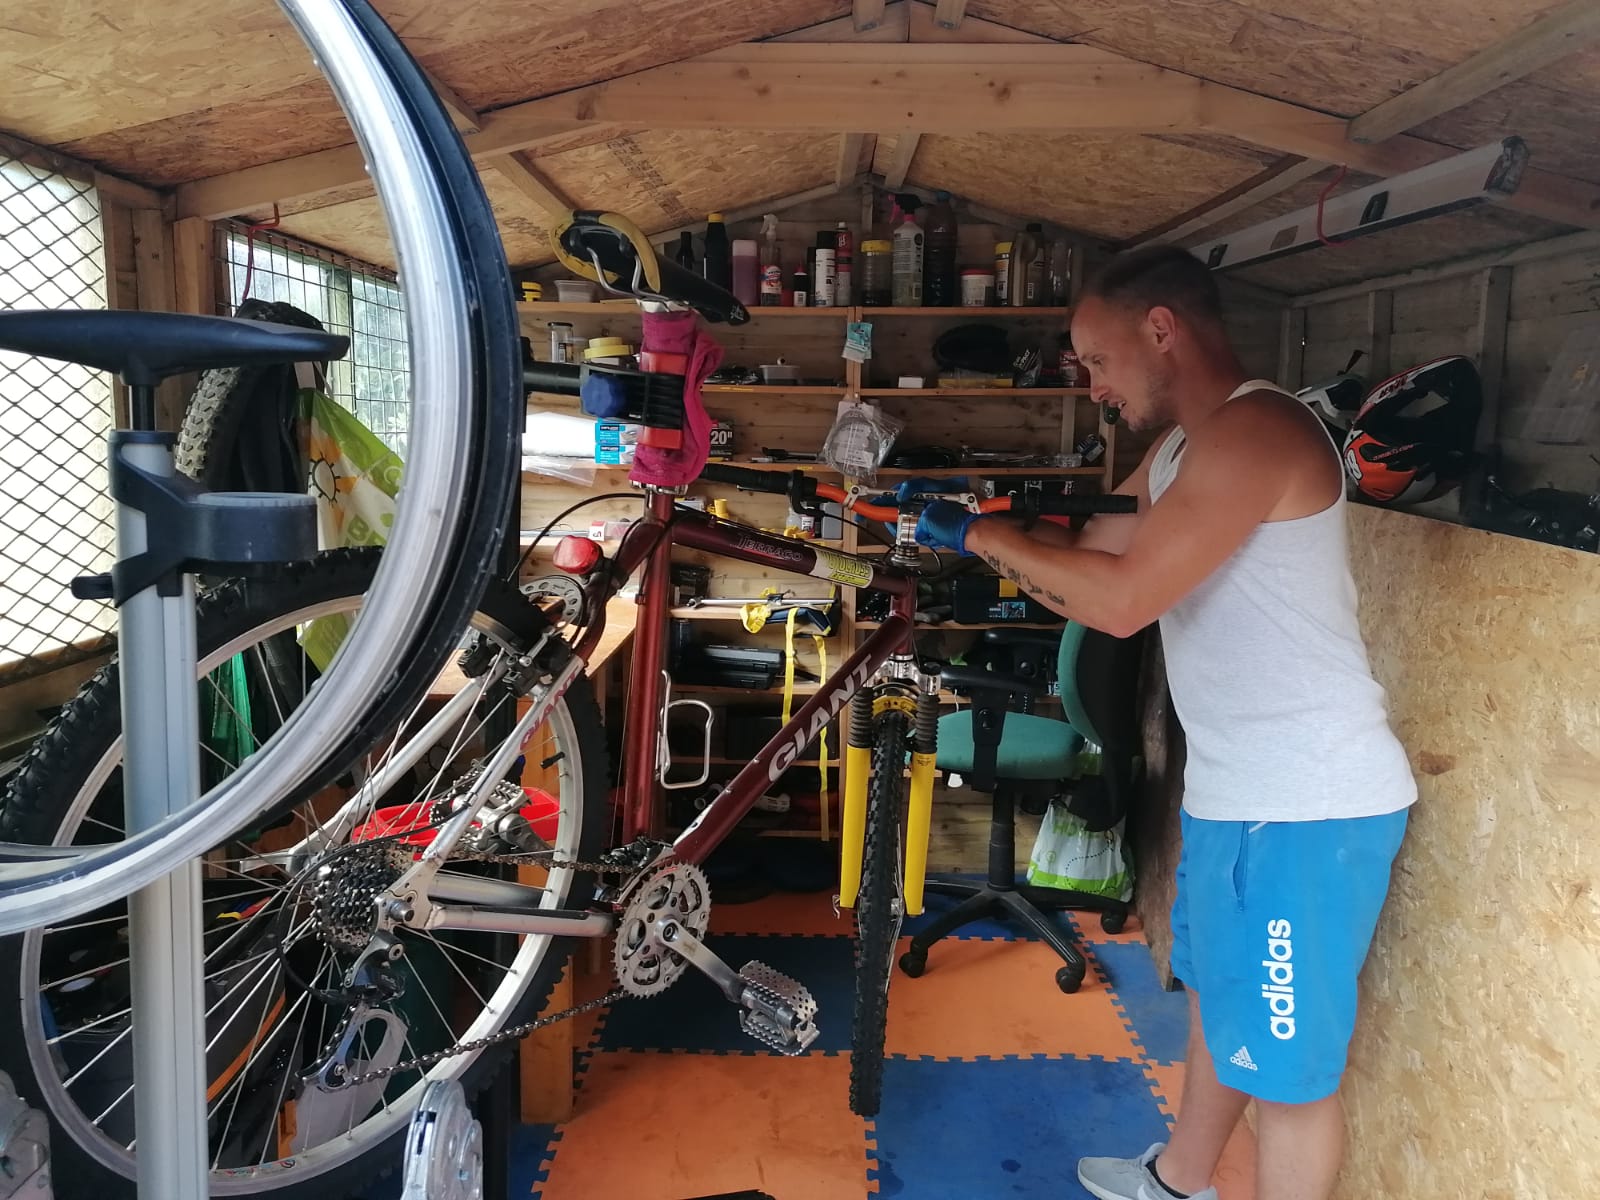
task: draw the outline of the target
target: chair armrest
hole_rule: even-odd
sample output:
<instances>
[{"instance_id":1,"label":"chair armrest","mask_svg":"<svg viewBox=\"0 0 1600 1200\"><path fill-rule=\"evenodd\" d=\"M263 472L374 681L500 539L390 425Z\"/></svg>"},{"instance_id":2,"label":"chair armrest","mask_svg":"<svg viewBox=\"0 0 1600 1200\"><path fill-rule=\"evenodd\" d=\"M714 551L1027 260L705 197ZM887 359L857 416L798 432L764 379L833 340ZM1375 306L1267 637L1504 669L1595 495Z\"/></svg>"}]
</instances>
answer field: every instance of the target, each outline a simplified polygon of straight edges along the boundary
<instances>
[{"instance_id":1,"label":"chair armrest","mask_svg":"<svg viewBox=\"0 0 1600 1200\"><path fill-rule=\"evenodd\" d=\"M983 640L991 645L1008 646L1033 646L1054 651L1059 648L1063 634L1062 630L1039 630L992 628L984 631Z\"/></svg>"},{"instance_id":2,"label":"chair armrest","mask_svg":"<svg viewBox=\"0 0 1600 1200\"><path fill-rule=\"evenodd\" d=\"M942 683L948 686L1019 696L1038 697L1048 694L1048 684L1043 681L1009 673L941 663L939 670Z\"/></svg>"}]
</instances>

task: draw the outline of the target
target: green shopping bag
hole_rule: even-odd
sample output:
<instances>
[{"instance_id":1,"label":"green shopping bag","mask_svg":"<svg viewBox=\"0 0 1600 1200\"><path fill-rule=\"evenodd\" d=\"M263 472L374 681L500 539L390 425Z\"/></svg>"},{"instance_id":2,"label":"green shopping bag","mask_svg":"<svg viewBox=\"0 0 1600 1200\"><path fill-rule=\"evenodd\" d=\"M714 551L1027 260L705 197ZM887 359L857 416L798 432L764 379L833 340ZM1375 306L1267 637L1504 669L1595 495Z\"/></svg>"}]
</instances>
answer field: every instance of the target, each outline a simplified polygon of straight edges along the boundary
<instances>
[{"instance_id":1,"label":"green shopping bag","mask_svg":"<svg viewBox=\"0 0 1600 1200\"><path fill-rule=\"evenodd\" d=\"M317 499L320 549L385 544L394 519L396 499L403 473L403 460L348 410L317 389L304 387L300 392L301 414L309 466L308 492ZM349 618L338 615L319 619L301 631L301 644L318 670L325 670L349 630Z\"/></svg>"}]
</instances>

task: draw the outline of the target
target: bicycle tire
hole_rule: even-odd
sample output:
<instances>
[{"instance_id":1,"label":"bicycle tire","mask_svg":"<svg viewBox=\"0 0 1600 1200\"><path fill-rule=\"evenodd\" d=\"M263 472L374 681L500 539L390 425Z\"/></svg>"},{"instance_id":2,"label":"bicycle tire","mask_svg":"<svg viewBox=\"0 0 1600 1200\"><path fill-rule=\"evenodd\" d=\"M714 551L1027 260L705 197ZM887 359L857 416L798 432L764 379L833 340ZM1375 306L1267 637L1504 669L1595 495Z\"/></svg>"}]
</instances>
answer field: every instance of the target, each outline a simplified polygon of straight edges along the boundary
<instances>
[{"instance_id":1,"label":"bicycle tire","mask_svg":"<svg viewBox=\"0 0 1600 1200\"><path fill-rule=\"evenodd\" d=\"M857 929L851 1045L849 1101L852 1113L868 1118L876 1116L881 1104L888 989L900 921L896 906L900 899L899 875L900 819L905 795L904 764L908 717L894 710L875 717L860 893L855 911Z\"/></svg>"},{"instance_id":2,"label":"bicycle tire","mask_svg":"<svg viewBox=\"0 0 1600 1200\"><path fill-rule=\"evenodd\" d=\"M121 728L116 661L111 662L85 684L29 752L0 802L0 838L39 844L51 842L86 787L93 786L97 768L117 746ZM58 1200L117 1200L135 1196L131 1155L121 1172L74 1136L80 1122L65 1120L48 1102L63 1091L43 1085L20 1005L38 1002L40 978L33 976L23 945L29 934L0 939L0 989L5 997L0 1024L23 1033L0 1040L0 1065L30 1102L44 1109L51 1120L53 1181ZM209 591L197 604L197 626L200 656L319 602L362 596L370 588L378 556L371 550L333 551L312 563L293 566L271 580L235 580ZM235 1188L214 1171L212 1195L263 1195L278 1200L331 1200L365 1193L371 1183L399 1167L405 1122L391 1133L373 1137L364 1152L318 1173L281 1171L279 1187L270 1176ZM607 750L600 716L587 677L578 675L562 699L581 763L582 812L578 820L578 857L591 860L599 850L606 830ZM519 648L534 646L546 627L543 614L508 584L493 587L478 607L478 622L510 634ZM527 1021L541 1010L572 949L573 939L553 939L498 1023L499 1029ZM515 1051L514 1041L484 1049L460 1077L469 1098L486 1087ZM575 876L567 892L568 901L585 899L591 887L588 877Z\"/></svg>"}]
</instances>

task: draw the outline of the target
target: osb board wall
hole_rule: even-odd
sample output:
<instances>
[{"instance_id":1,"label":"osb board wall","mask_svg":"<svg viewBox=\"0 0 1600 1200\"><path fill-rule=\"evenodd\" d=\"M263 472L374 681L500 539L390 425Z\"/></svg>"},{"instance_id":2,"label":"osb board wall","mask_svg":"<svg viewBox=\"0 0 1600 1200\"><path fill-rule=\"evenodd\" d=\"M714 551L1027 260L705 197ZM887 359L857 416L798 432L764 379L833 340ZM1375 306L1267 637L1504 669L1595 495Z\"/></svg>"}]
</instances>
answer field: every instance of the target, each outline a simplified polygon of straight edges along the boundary
<instances>
[{"instance_id":1,"label":"osb board wall","mask_svg":"<svg viewBox=\"0 0 1600 1200\"><path fill-rule=\"evenodd\" d=\"M1565 253L1517 264L1512 270L1506 329L1504 370L1501 379L1500 439L1507 465L1506 482L1515 489L1551 486L1588 492L1600 484L1600 466L1589 456L1600 454L1600 428L1579 445L1547 446L1516 437L1566 339L1575 334L1600 336L1600 250ZM1443 355L1475 353L1483 275L1473 272L1393 290L1391 372ZM1370 346L1367 295L1357 295L1306 308L1305 383L1315 382L1339 370L1352 349Z\"/></svg>"},{"instance_id":2,"label":"osb board wall","mask_svg":"<svg viewBox=\"0 0 1600 1200\"><path fill-rule=\"evenodd\" d=\"M1591 1082L1600 1074L1600 895L1596 888L1600 782L1600 557L1365 508L1351 509L1353 560L1374 672L1389 692L1391 719L1414 764L1421 791L1363 982L1362 1012L1344 1094L1352 1136L1339 1198L1441 1196L1559 1200L1586 1194L1600 1149L1600 1105Z\"/></svg>"}]
</instances>

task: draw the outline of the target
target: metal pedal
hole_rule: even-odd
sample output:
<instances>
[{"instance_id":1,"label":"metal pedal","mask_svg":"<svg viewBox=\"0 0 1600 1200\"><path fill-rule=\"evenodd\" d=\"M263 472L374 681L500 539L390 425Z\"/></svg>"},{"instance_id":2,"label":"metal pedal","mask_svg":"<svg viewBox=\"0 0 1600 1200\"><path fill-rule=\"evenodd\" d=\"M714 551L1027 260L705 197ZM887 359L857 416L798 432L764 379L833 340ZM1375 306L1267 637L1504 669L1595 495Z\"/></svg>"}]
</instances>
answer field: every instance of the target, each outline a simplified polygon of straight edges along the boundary
<instances>
[{"instance_id":1,"label":"metal pedal","mask_svg":"<svg viewBox=\"0 0 1600 1200\"><path fill-rule=\"evenodd\" d=\"M741 997L741 1027L746 1033L785 1054L798 1056L814 1042L819 1032L814 1021L817 1005L809 990L797 981L758 961L751 960L737 972L744 985Z\"/></svg>"},{"instance_id":2,"label":"metal pedal","mask_svg":"<svg viewBox=\"0 0 1600 1200\"><path fill-rule=\"evenodd\" d=\"M814 1017L818 1006L805 986L758 961L749 962L736 973L692 932L671 919L660 927L660 941L709 977L729 1000L741 1007L740 1026L748 1034L783 1053L793 1056L804 1051L819 1036Z\"/></svg>"}]
</instances>

